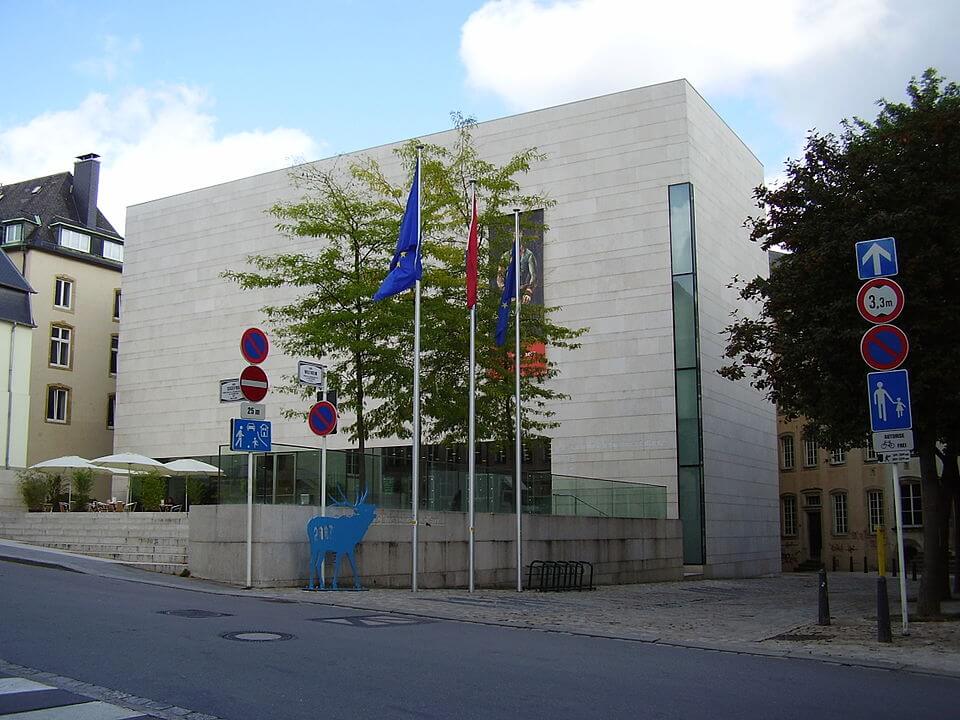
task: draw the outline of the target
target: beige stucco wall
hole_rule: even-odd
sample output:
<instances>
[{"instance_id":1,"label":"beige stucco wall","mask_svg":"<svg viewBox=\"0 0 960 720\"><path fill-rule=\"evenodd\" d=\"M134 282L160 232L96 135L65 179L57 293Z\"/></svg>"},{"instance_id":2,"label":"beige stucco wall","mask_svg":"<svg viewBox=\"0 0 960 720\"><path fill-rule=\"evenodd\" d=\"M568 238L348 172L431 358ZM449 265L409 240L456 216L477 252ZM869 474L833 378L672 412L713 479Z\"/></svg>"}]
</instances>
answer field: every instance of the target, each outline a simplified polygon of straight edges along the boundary
<instances>
[{"instance_id":1,"label":"beige stucco wall","mask_svg":"<svg viewBox=\"0 0 960 720\"><path fill-rule=\"evenodd\" d=\"M119 323L112 319L115 290L120 288L121 272L50 253L29 249L24 260L24 253L11 253L11 258L37 293L33 298L33 315L37 327L33 334L29 411L29 435L26 461L28 465L57 456L74 454L90 458L112 453L114 432L107 428L107 407L109 395L116 392L116 380L109 373L111 335L119 333ZM49 366L49 346L52 323L62 323L73 328L70 369L57 368ZM67 424L51 423L46 420L47 388L50 384L70 387L70 404ZM56 276L68 277L74 281L72 310L55 309L53 302Z\"/></svg>"},{"instance_id":2,"label":"beige stucco wall","mask_svg":"<svg viewBox=\"0 0 960 720\"><path fill-rule=\"evenodd\" d=\"M0 321L0 466L19 468L26 466L27 453L30 394L30 378L33 329L29 327Z\"/></svg>"}]
</instances>

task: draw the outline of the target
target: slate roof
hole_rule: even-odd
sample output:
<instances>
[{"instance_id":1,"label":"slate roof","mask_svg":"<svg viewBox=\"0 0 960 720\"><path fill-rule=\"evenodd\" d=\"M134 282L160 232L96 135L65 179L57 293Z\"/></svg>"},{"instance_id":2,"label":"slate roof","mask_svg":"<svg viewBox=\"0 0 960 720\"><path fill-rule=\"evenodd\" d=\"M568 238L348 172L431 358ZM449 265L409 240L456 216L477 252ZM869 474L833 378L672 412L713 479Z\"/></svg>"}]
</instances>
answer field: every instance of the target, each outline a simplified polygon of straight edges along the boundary
<instances>
[{"instance_id":1,"label":"slate roof","mask_svg":"<svg viewBox=\"0 0 960 720\"><path fill-rule=\"evenodd\" d=\"M73 194L73 175L69 171L52 175L0 186L0 220L22 218L36 222L36 217L40 219L40 228L25 226L24 230L26 242L38 241L56 243L56 237L49 224L59 221L79 226L86 227L83 221ZM123 240L98 208L97 215L97 227L89 229Z\"/></svg>"},{"instance_id":2,"label":"slate roof","mask_svg":"<svg viewBox=\"0 0 960 720\"><path fill-rule=\"evenodd\" d=\"M35 327L32 316L30 295L35 292L6 253L0 252L0 320L17 323Z\"/></svg>"}]
</instances>

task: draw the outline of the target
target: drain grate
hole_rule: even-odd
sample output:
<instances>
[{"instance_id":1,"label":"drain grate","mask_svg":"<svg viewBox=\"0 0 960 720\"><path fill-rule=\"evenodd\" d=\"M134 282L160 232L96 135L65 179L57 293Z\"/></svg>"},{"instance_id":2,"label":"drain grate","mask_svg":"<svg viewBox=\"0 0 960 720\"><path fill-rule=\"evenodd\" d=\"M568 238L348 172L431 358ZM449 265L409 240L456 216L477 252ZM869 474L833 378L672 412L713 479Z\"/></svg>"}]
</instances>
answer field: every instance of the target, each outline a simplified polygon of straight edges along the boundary
<instances>
[{"instance_id":1,"label":"drain grate","mask_svg":"<svg viewBox=\"0 0 960 720\"><path fill-rule=\"evenodd\" d=\"M224 633L221 635L224 639L248 642L259 642L284 641L293 639L295 636L291 634L269 631L256 630L252 631L244 631Z\"/></svg>"},{"instance_id":2,"label":"drain grate","mask_svg":"<svg viewBox=\"0 0 960 720\"><path fill-rule=\"evenodd\" d=\"M169 610L159 611L158 614L187 618L199 618L228 617L232 614L198 609L178 609L176 610Z\"/></svg>"},{"instance_id":3,"label":"drain grate","mask_svg":"<svg viewBox=\"0 0 960 720\"><path fill-rule=\"evenodd\" d=\"M309 621L319 622L363 628L375 628L420 625L438 622L433 619L410 616L383 614L350 616L330 618L310 618Z\"/></svg>"}]
</instances>

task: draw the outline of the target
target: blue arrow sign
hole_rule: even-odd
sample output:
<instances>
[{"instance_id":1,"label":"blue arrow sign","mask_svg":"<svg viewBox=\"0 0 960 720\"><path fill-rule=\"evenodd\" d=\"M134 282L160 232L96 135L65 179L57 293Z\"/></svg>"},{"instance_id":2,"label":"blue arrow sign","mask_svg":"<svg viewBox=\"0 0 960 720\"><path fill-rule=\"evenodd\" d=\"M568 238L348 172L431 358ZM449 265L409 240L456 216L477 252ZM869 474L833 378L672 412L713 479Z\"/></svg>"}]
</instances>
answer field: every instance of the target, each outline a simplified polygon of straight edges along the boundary
<instances>
[{"instance_id":1,"label":"blue arrow sign","mask_svg":"<svg viewBox=\"0 0 960 720\"><path fill-rule=\"evenodd\" d=\"M866 280L879 277L893 276L898 274L898 267L895 238L890 237L858 242L855 247L856 251L858 275L861 280Z\"/></svg>"},{"instance_id":2,"label":"blue arrow sign","mask_svg":"<svg viewBox=\"0 0 960 720\"><path fill-rule=\"evenodd\" d=\"M230 431L231 437L231 450L245 452L268 452L272 451L271 430L271 423L267 421L246 420L234 417L231 421Z\"/></svg>"},{"instance_id":3,"label":"blue arrow sign","mask_svg":"<svg viewBox=\"0 0 960 720\"><path fill-rule=\"evenodd\" d=\"M908 372L903 369L881 372L867 373L868 398L873 432L910 429L912 425Z\"/></svg>"}]
</instances>

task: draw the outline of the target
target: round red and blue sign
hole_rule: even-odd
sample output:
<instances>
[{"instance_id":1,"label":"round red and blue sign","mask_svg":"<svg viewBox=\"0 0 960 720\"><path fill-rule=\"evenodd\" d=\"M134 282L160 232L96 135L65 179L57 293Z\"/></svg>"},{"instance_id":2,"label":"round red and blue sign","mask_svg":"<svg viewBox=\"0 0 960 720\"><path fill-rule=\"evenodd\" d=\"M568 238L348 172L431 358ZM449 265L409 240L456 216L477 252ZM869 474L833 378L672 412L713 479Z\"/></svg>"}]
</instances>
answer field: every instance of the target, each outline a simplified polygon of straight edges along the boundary
<instances>
[{"instance_id":1,"label":"round red and blue sign","mask_svg":"<svg viewBox=\"0 0 960 720\"><path fill-rule=\"evenodd\" d=\"M337 422L337 411L335 406L331 403L327 401L320 401L312 406L308 415L308 424L312 432L319 436L325 436L331 433L335 429Z\"/></svg>"},{"instance_id":2,"label":"round red and blue sign","mask_svg":"<svg viewBox=\"0 0 960 720\"><path fill-rule=\"evenodd\" d=\"M243 333L240 344L241 353L245 360L253 364L260 364L267 358L269 351L269 342L264 332L258 328L249 328Z\"/></svg>"},{"instance_id":3,"label":"round red and blue sign","mask_svg":"<svg viewBox=\"0 0 960 720\"><path fill-rule=\"evenodd\" d=\"M861 353L864 360L871 368L882 371L896 369L906 358L909 351L909 342L904 332L895 326L891 325L878 325L869 329L863 336L861 342Z\"/></svg>"}]
</instances>

